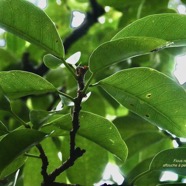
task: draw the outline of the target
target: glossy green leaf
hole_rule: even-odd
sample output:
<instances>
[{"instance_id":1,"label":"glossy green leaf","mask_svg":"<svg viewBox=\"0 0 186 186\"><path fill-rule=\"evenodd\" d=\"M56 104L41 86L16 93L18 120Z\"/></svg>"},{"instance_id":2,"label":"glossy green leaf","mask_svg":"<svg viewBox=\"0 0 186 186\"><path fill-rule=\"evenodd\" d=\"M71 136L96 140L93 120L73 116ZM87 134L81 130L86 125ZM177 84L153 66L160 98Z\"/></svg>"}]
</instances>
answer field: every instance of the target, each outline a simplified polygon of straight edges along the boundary
<instances>
[{"instance_id":1,"label":"glossy green leaf","mask_svg":"<svg viewBox=\"0 0 186 186\"><path fill-rule=\"evenodd\" d=\"M51 20L44 12L44 11L35 6L31 3L27 1L21 0L1 0L0 3L0 27L30 42L35 44L44 49L48 52L54 55L59 57L63 57L64 55L64 51L62 43L54 24Z\"/></svg>"},{"instance_id":2,"label":"glossy green leaf","mask_svg":"<svg viewBox=\"0 0 186 186\"><path fill-rule=\"evenodd\" d=\"M133 36L137 36L152 37L174 42L173 45L176 46L181 46L185 45L186 37L184 30L186 29L186 15L171 13L167 13L163 14L157 14L148 16L140 19L132 23L126 27L122 29L119 33L114 36L112 40L116 40L120 38L128 37Z\"/></svg>"},{"instance_id":3,"label":"glossy green leaf","mask_svg":"<svg viewBox=\"0 0 186 186\"><path fill-rule=\"evenodd\" d=\"M51 92L56 91L55 87L50 83L41 77L35 74L28 72L27 72L15 70L11 71L4 71L0 72L0 86L1 86L3 91L9 98L14 99L29 95L37 94L41 94Z\"/></svg>"},{"instance_id":4,"label":"glossy green leaf","mask_svg":"<svg viewBox=\"0 0 186 186\"><path fill-rule=\"evenodd\" d=\"M0 161L1 159L0 168L0 174L1 174L3 170L19 156L25 152L34 145L43 140L46 135L47 134L45 134L41 132L29 129L21 129L12 132L5 136L0 142Z\"/></svg>"},{"instance_id":5,"label":"glossy green leaf","mask_svg":"<svg viewBox=\"0 0 186 186\"><path fill-rule=\"evenodd\" d=\"M174 134L179 137L186 137L186 114L185 116L186 104L185 102L186 98L186 94L183 88L171 79L163 74L153 69L147 68L134 68L132 69L124 70L117 73L111 76L100 81L98 84L104 89L120 103L135 113L147 120L153 124L162 128Z\"/></svg>"},{"instance_id":6,"label":"glossy green leaf","mask_svg":"<svg viewBox=\"0 0 186 186\"><path fill-rule=\"evenodd\" d=\"M109 121L102 117L91 113L85 112L81 112L80 117L80 128L78 131L78 135L79 135L95 143L104 148L115 155L123 161L125 161L128 153L127 148L125 143L122 139L118 131L114 125ZM71 121L71 115L70 114L63 116L60 118L51 122L47 125L43 126L41 130L48 133L53 131L52 135L57 136L63 134L63 131L70 131L72 126Z\"/></svg>"},{"instance_id":7,"label":"glossy green leaf","mask_svg":"<svg viewBox=\"0 0 186 186\"><path fill-rule=\"evenodd\" d=\"M186 160L185 156L186 152L186 148L177 148L175 149L170 149L162 151L155 156L152 161L150 165L150 171L157 170L166 171L166 170L175 172L176 173L183 175L185 175L186 169Z\"/></svg>"},{"instance_id":8,"label":"glossy green leaf","mask_svg":"<svg viewBox=\"0 0 186 186\"><path fill-rule=\"evenodd\" d=\"M122 62L128 58L146 54L160 48L160 49L164 47L169 46L169 42L159 39L155 38L141 37L127 37L129 38L124 38L104 43L101 45L95 50L94 51L90 57L89 62L89 64L91 72L96 73L101 70L102 70L107 67L116 63Z\"/></svg>"},{"instance_id":9,"label":"glossy green leaf","mask_svg":"<svg viewBox=\"0 0 186 186\"><path fill-rule=\"evenodd\" d=\"M61 60L58 58L50 54L46 54L48 55L45 55L43 59L45 64L48 68L54 69L58 67L63 63L62 60Z\"/></svg>"}]
</instances>

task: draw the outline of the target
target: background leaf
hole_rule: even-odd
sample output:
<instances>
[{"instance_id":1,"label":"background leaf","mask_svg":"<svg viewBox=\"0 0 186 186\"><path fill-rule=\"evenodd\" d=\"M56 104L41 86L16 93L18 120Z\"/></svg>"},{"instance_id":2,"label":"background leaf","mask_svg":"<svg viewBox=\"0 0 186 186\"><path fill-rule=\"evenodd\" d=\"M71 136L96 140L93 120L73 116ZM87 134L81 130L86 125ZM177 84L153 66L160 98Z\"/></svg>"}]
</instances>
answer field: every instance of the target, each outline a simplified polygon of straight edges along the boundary
<instances>
[{"instance_id":1,"label":"background leaf","mask_svg":"<svg viewBox=\"0 0 186 186\"><path fill-rule=\"evenodd\" d=\"M164 170L172 171L178 174L185 175L186 169L186 160L185 156L186 152L186 148L178 148L174 149L170 149L162 151L155 156L152 161L149 169L150 171L157 170L166 171Z\"/></svg>"},{"instance_id":2,"label":"background leaf","mask_svg":"<svg viewBox=\"0 0 186 186\"><path fill-rule=\"evenodd\" d=\"M46 54L48 55L45 55L43 59L45 64L48 68L54 69L58 67L63 63L62 60L61 60L54 56L50 54Z\"/></svg>"},{"instance_id":3,"label":"background leaf","mask_svg":"<svg viewBox=\"0 0 186 186\"><path fill-rule=\"evenodd\" d=\"M31 3L27 1L22 0L18 1L12 0L1 0L0 3L0 27L30 42L35 44L44 49L48 52L53 54L54 55L59 57L63 57L64 53L63 44L62 46L61 40L53 23L47 15L42 10L35 6Z\"/></svg>"},{"instance_id":4,"label":"background leaf","mask_svg":"<svg viewBox=\"0 0 186 186\"><path fill-rule=\"evenodd\" d=\"M139 36L152 37L162 39L169 41L174 42L173 46L181 46L185 45L186 37L184 30L186 29L186 16L184 15L172 13L163 13L165 14L160 14L152 15L142 18L132 23L126 27L124 28L118 33L114 36L112 40L115 40L121 38L132 36Z\"/></svg>"},{"instance_id":5,"label":"background leaf","mask_svg":"<svg viewBox=\"0 0 186 186\"><path fill-rule=\"evenodd\" d=\"M117 73L105 79L101 80L98 84L103 88L120 103L129 109L142 117L155 125L160 127L180 137L186 137L186 121L185 112L186 106L185 102L186 96L184 89L177 84L171 79L163 74L153 69L147 68L134 68L132 69L124 70Z\"/></svg>"},{"instance_id":6,"label":"background leaf","mask_svg":"<svg viewBox=\"0 0 186 186\"><path fill-rule=\"evenodd\" d=\"M13 71L7 71L9 72L1 71L0 74L0 86L1 86L3 91L9 98L14 99L29 95L34 94L41 94L49 92L52 92L56 90L54 86L43 78L35 74L28 72L27 72L15 70Z\"/></svg>"},{"instance_id":7,"label":"background leaf","mask_svg":"<svg viewBox=\"0 0 186 186\"><path fill-rule=\"evenodd\" d=\"M8 133L9 133L9 132L6 126L0 121L0 136L4 135Z\"/></svg>"},{"instance_id":8,"label":"background leaf","mask_svg":"<svg viewBox=\"0 0 186 186\"><path fill-rule=\"evenodd\" d=\"M85 112L81 112L80 117L81 128L78 131L78 135L79 135L95 143L104 148L115 155L123 161L125 161L128 153L127 148L118 131L112 123L106 119L100 116L91 113ZM71 117L69 113L68 115L62 116L62 117L51 122L47 125L43 126L41 130L48 133L50 130L50 132L54 131L52 135L57 136L63 134L64 130L66 131L70 131L71 129Z\"/></svg>"},{"instance_id":9,"label":"background leaf","mask_svg":"<svg viewBox=\"0 0 186 186\"><path fill-rule=\"evenodd\" d=\"M127 37L129 38L124 38L104 43L97 48L91 55L89 60L89 64L91 72L96 73L99 71L104 69L104 68L114 64L117 63L121 62L129 58L149 53L154 50L158 48L161 48L165 46L168 46L169 44L167 41L159 39L154 38L140 37Z\"/></svg>"},{"instance_id":10,"label":"background leaf","mask_svg":"<svg viewBox=\"0 0 186 186\"><path fill-rule=\"evenodd\" d=\"M0 176L2 172L2 171L19 156L25 152L34 145L43 140L46 135L47 134L45 134L41 132L29 129L21 129L12 132L5 136L0 142L0 161L1 159L0 168Z\"/></svg>"},{"instance_id":11,"label":"background leaf","mask_svg":"<svg viewBox=\"0 0 186 186\"><path fill-rule=\"evenodd\" d=\"M22 166L23 166L26 161L27 157L23 155L20 156L10 163L2 172L0 176L0 179L2 179L10 175L15 172Z\"/></svg>"}]
</instances>

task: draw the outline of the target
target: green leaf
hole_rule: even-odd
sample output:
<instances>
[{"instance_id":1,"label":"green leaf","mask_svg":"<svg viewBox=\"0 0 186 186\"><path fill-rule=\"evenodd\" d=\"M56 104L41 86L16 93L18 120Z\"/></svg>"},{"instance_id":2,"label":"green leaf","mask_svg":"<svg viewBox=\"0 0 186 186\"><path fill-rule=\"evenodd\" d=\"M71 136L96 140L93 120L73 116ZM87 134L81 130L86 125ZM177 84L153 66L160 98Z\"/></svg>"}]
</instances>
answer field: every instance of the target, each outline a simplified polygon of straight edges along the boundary
<instances>
[{"instance_id":1,"label":"green leaf","mask_svg":"<svg viewBox=\"0 0 186 186\"><path fill-rule=\"evenodd\" d=\"M63 113L61 112L57 113L59 112L49 112L41 110L32 110L29 115L30 119L31 123L32 122L34 130L35 129L39 129L42 125L46 123L50 123L50 122L55 120L59 118L60 118Z\"/></svg>"},{"instance_id":2,"label":"green leaf","mask_svg":"<svg viewBox=\"0 0 186 186\"><path fill-rule=\"evenodd\" d=\"M27 157L23 155L21 156L20 156L10 163L2 172L0 176L0 179L2 179L15 172L26 162Z\"/></svg>"},{"instance_id":3,"label":"green leaf","mask_svg":"<svg viewBox=\"0 0 186 186\"><path fill-rule=\"evenodd\" d=\"M127 174L131 172L136 166L137 165L141 162L149 158L151 158L153 157L162 150L173 148L173 144L171 139L167 138L163 137L165 138L162 138L158 141L137 152L130 158L126 160L125 164L123 164L122 169L124 173L125 174ZM141 143L143 143L143 140L141 140ZM128 147L128 148L130 152L130 147ZM148 140L147 138L146 140Z\"/></svg>"},{"instance_id":4,"label":"green leaf","mask_svg":"<svg viewBox=\"0 0 186 186\"><path fill-rule=\"evenodd\" d=\"M178 183L171 183L159 184L155 186L182 186L186 184L184 183L180 183L176 182Z\"/></svg>"},{"instance_id":5,"label":"green leaf","mask_svg":"<svg viewBox=\"0 0 186 186\"><path fill-rule=\"evenodd\" d=\"M43 179L41 173L42 162L41 162L40 158L35 158L29 157L26 162L23 169L24 181L24 185L26 186L41 185ZM55 169L61 165L61 162L58 156L58 155L61 150L62 149L58 150L56 147L53 141L55 140L53 137L53 139L49 137L42 141L41 144L49 161L48 172L52 172ZM65 177L64 173L65 173L64 171L63 174L62 174L58 176L56 181L58 182L59 181L63 183L66 183L64 177ZM31 150L27 153L40 156L39 155L38 149L34 147L35 148L29 149ZM30 176L30 173L32 173L32 176ZM63 146L65 144L62 144L62 148ZM67 145L68 146L69 146L68 142ZM66 144L65 145L66 147Z\"/></svg>"},{"instance_id":6,"label":"green leaf","mask_svg":"<svg viewBox=\"0 0 186 186\"><path fill-rule=\"evenodd\" d=\"M149 159L146 159L143 161L139 163L128 173L126 177L127 177L128 184L129 183L131 183L134 178L142 173L147 171L149 168L149 166L152 160L152 158L147 158Z\"/></svg>"},{"instance_id":7,"label":"green leaf","mask_svg":"<svg viewBox=\"0 0 186 186\"><path fill-rule=\"evenodd\" d=\"M144 150L146 148L147 148L152 145L157 143L162 140L162 139L166 137L164 136L159 132L148 131L144 132L141 132L135 135L134 135L126 140L126 143L128 147L129 151L128 156L128 158L130 158L137 153Z\"/></svg>"},{"instance_id":8,"label":"green leaf","mask_svg":"<svg viewBox=\"0 0 186 186\"><path fill-rule=\"evenodd\" d=\"M0 106L0 110L9 111L11 111L11 108L9 100L7 98L4 94L2 90L1 85L0 86L0 104L1 102Z\"/></svg>"},{"instance_id":9,"label":"green leaf","mask_svg":"<svg viewBox=\"0 0 186 186\"><path fill-rule=\"evenodd\" d=\"M41 172L42 163L40 159L38 158L36 158L28 157L27 162L26 160L25 164L23 168L23 170L24 180L23 178L24 186L26 186L41 185L42 181L42 177ZM28 153L31 154L38 155L39 157L38 151L34 146ZM30 176L30 173L32 173L32 176Z\"/></svg>"},{"instance_id":10,"label":"green leaf","mask_svg":"<svg viewBox=\"0 0 186 186\"><path fill-rule=\"evenodd\" d=\"M21 129L12 132L5 136L0 142L0 158L1 162L0 167L0 175L1 175L3 170L19 156L25 152L30 148L42 140L43 140L46 135L47 134L45 134L41 132L29 129Z\"/></svg>"},{"instance_id":11,"label":"green leaf","mask_svg":"<svg viewBox=\"0 0 186 186\"><path fill-rule=\"evenodd\" d=\"M157 14L148 16L140 19L136 21L124 28L118 33L114 36L112 40L118 40L116 39L132 36L137 36L152 37L174 42L173 46L182 46L186 44L186 37L185 33L186 25L186 15L177 14L173 13L166 13L162 14Z\"/></svg>"},{"instance_id":12,"label":"green leaf","mask_svg":"<svg viewBox=\"0 0 186 186\"><path fill-rule=\"evenodd\" d=\"M155 38L141 37L130 37L126 38L121 38L117 40L111 41L104 43L97 48L91 55L89 60L89 64L91 72L96 73L101 70L109 66L123 61L129 58L141 55L147 54L155 50L160 48L160 49L164 47L169 46L169 42L159 39Z\"/></svg>"},{"instance_id":13,"label":"green leaf","mask_svg":"<svg viewBox=\"0 0 186 186\"><path fill-rule=\"evenodd\" d=\"M32 110L29 115L30 121L32 122L34 130L35 129L39 129L43 124L43 123L47 121L50 116L48 112L46 111Z\"/></svg>"},{"instance_id":14,"label":"green leaf","mask_svg":"<svg viewBox=\"0 0 186 186\"><path fill-rule=\"evenodd\" d=\"M171 79L163 74L153 69L147 68L132 68L134 69L123 70L111 76L100 81L98 84L104 89L120 103L132 111L145 119L155 125L169 131L179 137L186 137L186 114L185 116L186 104L185 102L186 98L186 94L183 88Z\"/></svg>"},{"instance_id":15,"label":"green leaf","mask_svg":"<svg viewBox=\"0 0 186 186\"><path fill-rule=\"evenodd\" d=\"M8 133L9 133L9 132L6 126L0 121L0 136L4 135Z\"/></svg>"},{"instance_id":16,"label":"green leaf","mask_svg":"<svg viewBox=\"0 0 186 186\"><path fill-rule=\"evenodd\" d=\"M64 49L61 40L55 27L55 26L52 21L44 12L44 11L35 6L31 3L27 1L21 0L1 0L0 3L0 27L30 42L35 44L44 49L48 52L54 55L59 57L63 57L64 55Z\"/></svg>"},{"instance_id":17,"label":"green leaf","mask_svg":"<svg viewBox=\"0 0 186 186\"><path fill-rule=\"evenodd\" d=\"M10 33L11 32L7 32L6 35L6 42L7 50L14 54L17 58L20 58L23 54L25 50L26 46L24 45L26 45L26 41L20 38L15 35Z\"/></svg>"},{"instance_id":18,"label":"green leaf","mask_svg":"<svg viewBox=\"0 0 186 186\"><path fill-rule=\"evenodd\" d=\"M152 172L142 175L144 176L139 177L139 178L135 183L134 185L141 186L155 186L159 183L160 175L161 177L161 172L159 171L152 171Z\"/></svg>"},{"instance_id":19,"label":"green leaf","mask_svg":"<svg viewBox=\"0 0 186 186\"><path fill-rule=\"evenodd\" d=\"M171 149L165 150L157 154L153 159L150 165L149 171L159 170L164 171L172 171L178 174L185 175L186 169L186 160L185 156L186 152L186 148L177 148L175 149Z\"/></svg>"},{"instance_id":20,"label":"green leaf","mask_svg":"<svg viewBox=\"0 0 186 186\"><path fill-rule=\"evenodd\" d=\"M77 145L86 150L86 152L82 157L78 159L72 167L67 170L67 175L70 182L76 184L89 186L87 185L93 185L101 180L104 169L108 162L108 152L94 143L93 143L89 141L84 138L78 136L77 141ZM62 146L63 150L62 153L69 152L69 150L64 147L69 147L69 141L68 139L68 143ZM82 177L82 172L86 172L87 173L83 176ZM68 138L63 139L66 141L67 139Z\"/></svg>"},{"instance_id":21,"label":"green leaf","mask_svg":"<svg viewBox=\"0 0 186 186\"><path fill-rule=\"evenodd\" d=\"M114 120L113 121L113 122L119 131L123 139L125 140L138 133L143 132L147 132L158 131L158 130L155 126L151 125L148 124L150 123L140 117L134 114L131 114L123 117L119 117Z\"/></svg>"},{"instance_id":22,"label":"green leaf","mask_svg":"<svg viewBox=\"0 0 186 186\"><path fill-rule=\"evenodd\" d=\"M0 72L0 86L1 86L3 91L10 99L14 99L29 95L38 94L42 94L50 92L56 91L55 87L50 83L41 77L35 74L28 72L27 72L15 70L11 71L4 71Z\"/></svg>"},{"instance_id":23,"label":"green leaf","mask_svg":"<svg viewBox=\"0 0 186 186\"><path fill-rule=\"evenodd\" d=\"M0 48L0 68L1 72L3 70L7 70L11 65L16 64L17 59L8 51L4 49Z\"/></svg>"},{"instance_id":24,"label":"green leaf","mask_svg":"<svg viewBox=\"0 0 186 186\"><path fill-rule=\"evenodd\" d=\"M80 128L78 131L78 135L79 135L95 143L104 148L115 155L123 161L125 161L127 156L128 151L125 143L122 139L118 131L114 125L109 121L102 117L91 113L85 112L81 112L80 117ZM52 135L57 136L59 136L64 133L64 129L66 131L70 131L71 129L71 115L69 114L64 116L60 118L51 122L47 125L43 126L41 130L48 133L53 131Z\"/></svg>"},{"instance_id":25,"label":"green leaf","mask_svg":"<svg viewBox=\"0 0 186 186\"><path fill-rule=\"evenodd\" d=\"M63 63L62 60L61 60L58 58L50 54L46 54L48 55L45 55L43 59L45 64L48 68L54 69L58 67Z\"/></svg>"}]
</instances>

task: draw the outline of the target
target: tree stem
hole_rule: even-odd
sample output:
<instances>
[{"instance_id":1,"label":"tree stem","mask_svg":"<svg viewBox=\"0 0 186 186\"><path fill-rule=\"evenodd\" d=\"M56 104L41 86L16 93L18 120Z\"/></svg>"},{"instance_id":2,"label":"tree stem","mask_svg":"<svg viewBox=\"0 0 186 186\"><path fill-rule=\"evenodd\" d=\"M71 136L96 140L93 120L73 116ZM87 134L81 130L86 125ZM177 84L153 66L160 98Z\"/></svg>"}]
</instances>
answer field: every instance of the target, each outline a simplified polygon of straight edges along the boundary
<instances>
[{"instance_id":1,"label":"tree stem","mask_svg":"<svg viewBox=\"0 0 186 186\"><path fill-rule=\"evenodd\" d=\"M67 161L63 163L60 167L56 169L49 175L48 176L48 183L53 183L58 175L59 175L64 171L70 167L73 166L75 161L85 153L85 150L81 149L78 147L76 147L76 135L78 130L80 126L79 117L81 109L81 104L82 100L86 95L83 91L85 87L84 78L86 73L88 69L87 67L77 67L76 72L76 78L78 86L77 95L77 96L74 100L74 107L72 117L72 129L70 132L70 156L67 160Z\"/></svg>"}]
</instances>

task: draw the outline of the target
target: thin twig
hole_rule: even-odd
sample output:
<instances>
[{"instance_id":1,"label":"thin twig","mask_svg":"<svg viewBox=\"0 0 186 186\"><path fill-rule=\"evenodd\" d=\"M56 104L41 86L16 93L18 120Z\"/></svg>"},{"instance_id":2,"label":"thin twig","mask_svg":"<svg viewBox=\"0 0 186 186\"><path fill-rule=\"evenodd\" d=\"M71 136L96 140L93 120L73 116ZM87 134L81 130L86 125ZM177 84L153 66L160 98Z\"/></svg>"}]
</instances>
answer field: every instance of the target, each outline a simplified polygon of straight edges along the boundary
<instances>
[{"instance_id":1,"label":"thin twig","mask_svg":"<svg viewBox=\"0 0 186 186\"><path fill-rule=\"evenodd\" d=\"M42 161L42 165L41 174L42 174L44 183L47 183L48 181L48 177L47 168L49 164L48 159L41 145L40 144L36 145L36 146L40 153L40 157Z\"/></svg>"},{"instance_id":2,"label":"thin twig","mask_svg":"<svg viewBox=\"0 0 186 186\"><path fill-rule=\"evenodd\" d=\"M58 168L53 171L49 176L48 174L48 179L50 183L53 183L58 175L59 175L64 171L70 167L73 166L75 161L82 156L85 152L85 150L83 150L78 147L76 147L76 135L79 128L80 127L79 116L81 109L81 104L83 97L87 96L82 92L84 89L84 78L88 68L84 67L78 67L76 70L77 81L78 85L77 96L74 100L74 106L72 118L72 129L70 132L70 155L69 159L65 162Z\"/></svg>"}]
</instances>

